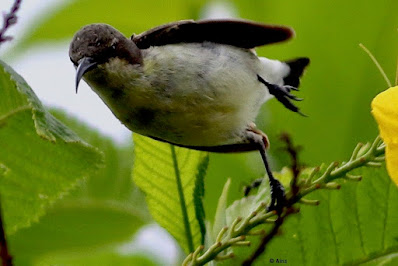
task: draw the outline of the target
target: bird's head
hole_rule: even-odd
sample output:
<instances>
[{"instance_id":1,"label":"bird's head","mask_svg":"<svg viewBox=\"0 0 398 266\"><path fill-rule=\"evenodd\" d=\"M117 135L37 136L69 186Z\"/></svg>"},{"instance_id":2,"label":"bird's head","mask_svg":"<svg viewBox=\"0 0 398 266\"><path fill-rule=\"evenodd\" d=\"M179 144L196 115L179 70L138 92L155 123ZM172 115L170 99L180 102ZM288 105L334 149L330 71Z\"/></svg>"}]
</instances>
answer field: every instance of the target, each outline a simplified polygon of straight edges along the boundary
<instances>
[{"instance_id":1,"label":"bird's head","mask_svg":"<svg viewBox=\"0 0 398 266\"><path fill-rule=\"evenodd\" d=\"M76 33L70 45L69 54L71 60L77 69L76 78L76 92L79 83L84 74L101 64L108 62L112 58L118 57L127 61L132 64L142 64L142 57L140 49L136 46L134 42L128 39L116 29L106 24L91 24L86 26L85 26Z\"/></svg>"}]
</instances>

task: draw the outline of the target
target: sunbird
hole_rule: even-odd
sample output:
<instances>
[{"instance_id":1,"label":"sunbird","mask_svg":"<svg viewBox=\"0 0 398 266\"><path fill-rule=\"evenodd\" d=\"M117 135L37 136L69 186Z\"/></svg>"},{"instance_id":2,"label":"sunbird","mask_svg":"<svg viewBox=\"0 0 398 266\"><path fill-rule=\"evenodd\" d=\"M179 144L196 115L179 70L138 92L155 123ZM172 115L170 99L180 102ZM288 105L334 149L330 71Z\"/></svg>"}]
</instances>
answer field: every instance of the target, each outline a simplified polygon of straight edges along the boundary
<instances>
[{"instance_id":1,"label":"sunbird","mask_svg":"<svg viewBox=\"0 0 398 266\"><path fill-rule=\"evenodd\" d=\"M76 93L82 77L124 125L133 132L167 143L196 150L225 153L253 151L259 151L263 160L270 184L271 198L268 210L282 211L285 200L285 194L283 186L273 175L269 165L266 152L269 142L266 135L253 124L262 104L267 100L274 97L291 111L301 113L291 100L303 100L291 94L292 90L297 90L302 73L310 61L304 57L286 61L273 60L257 56L254 47L289 40L295 33L290 27L264 24L246 20L224 19L222 20L183 20L162 25L128 38L108 24L91 24L83 27L75 35L70 45L69 56L77 70L76 75Z\"/></svg>"}]
</instances>

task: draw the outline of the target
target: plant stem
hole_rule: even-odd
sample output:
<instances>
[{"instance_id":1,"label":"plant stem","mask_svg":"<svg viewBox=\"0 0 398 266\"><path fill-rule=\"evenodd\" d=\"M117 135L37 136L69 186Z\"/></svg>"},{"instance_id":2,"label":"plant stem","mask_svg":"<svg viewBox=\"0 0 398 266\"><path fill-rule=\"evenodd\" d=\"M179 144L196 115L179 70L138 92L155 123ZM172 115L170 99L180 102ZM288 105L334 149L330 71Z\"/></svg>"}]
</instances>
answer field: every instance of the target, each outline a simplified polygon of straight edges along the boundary
<instances>
[{"instance_id":1,"label":"plant stem","mask_svg":"<svg viewBox=\"0 0 398 266\"><path fill-rule=\"evenodd\" d=\"M0 256L2 263L3 266L9 266L13 265L12 261L12 257L9 253L5 235L5 232L3 224L1 206L1 201L0 203Z\"/></svg>"},{"instance_id":2,"label":"plant stem","mask_svg":"<svg viewBox=\"0 0 398 266\"><path fill-rule=\"evenodd\" d=\"M361 43L359 45L368 55L374 63L380 72L386 82L388 86L388 87L392 87L391 81L390 81L385 72L378 61L377 60L371 52Z\"/></svg>"},{"instance_id":3,"label":"plant stem","mask_svg":"<svg viewBox=\"0 0 398 266\"><path fill-rule=\"evenodd\" d=\"M251 266L253 263L265 250L266 245L267 245L277 233L287 215L288 215L286 212L285 214L279 217L278 218L274 225L272 229L269 233L262 237L261 242L261 243L252 255L244 261L243 260L242 266Z\"/></svg>"},{"instance_id":4,"label":"plant stem","mask_svg":"<svg viewBox=\"0 0 398 266\"><path fill-rule=\"evenodd\" d=\"M6 36L5 34L8 29L17 22L17 18L16 14L20 7L22 0L15 0L13 5L9 13L4 14L3 23L3 25L0 31L0 44L7 41L11 40L13 38L10 36Z\"/></svg>"}]
</instances>

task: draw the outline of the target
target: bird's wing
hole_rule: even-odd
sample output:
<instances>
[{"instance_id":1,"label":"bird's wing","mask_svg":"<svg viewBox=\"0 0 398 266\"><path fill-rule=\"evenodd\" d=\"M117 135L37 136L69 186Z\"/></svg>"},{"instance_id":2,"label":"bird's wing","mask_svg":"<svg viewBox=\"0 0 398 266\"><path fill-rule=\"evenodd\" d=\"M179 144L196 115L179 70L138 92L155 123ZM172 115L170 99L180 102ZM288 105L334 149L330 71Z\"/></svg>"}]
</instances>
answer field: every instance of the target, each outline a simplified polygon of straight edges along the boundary
<instances>
[{"instance_id":1,"label":"bird's wing","mask_svg":"<svg viewBox=\"0 0 398 266\"><path fill-rule=\"evenodd\" d=\"M201 20L197 21L191 20L183 20L163 25L153 28L138 35L133 35L131 38L140 49L145 49L151 46L161 46L169 44L184 43L198 43L206 41L216 43L232 45L238 47L250 49L259 46L287 40L294 35L294 31L290 27L262 24L245 20L222 19L216 20Z\"/></svg>"}]
</instances>

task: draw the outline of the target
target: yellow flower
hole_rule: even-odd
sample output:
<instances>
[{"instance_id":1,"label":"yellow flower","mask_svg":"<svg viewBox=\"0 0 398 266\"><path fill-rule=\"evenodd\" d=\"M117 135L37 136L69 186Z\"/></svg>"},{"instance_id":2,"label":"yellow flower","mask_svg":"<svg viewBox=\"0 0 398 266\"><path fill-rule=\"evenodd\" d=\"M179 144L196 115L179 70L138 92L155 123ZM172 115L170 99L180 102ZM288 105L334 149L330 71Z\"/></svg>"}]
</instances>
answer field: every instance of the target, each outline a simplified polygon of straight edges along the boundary
<instances>
[{"instance_id":1,"label":"yellow flower","mask_svg":"<svg viewBox=\"0 0 398 266\"><path fill-rule=\"evenodd\" d=\"M382 138L386 145L386 159L387 169L390 176L393 181L398 185L398 86L390 88L383 92L377 95L373 100L371 104L372 109L372 113L378 123L380 134Z\"/></svg>"}]
</instances>

